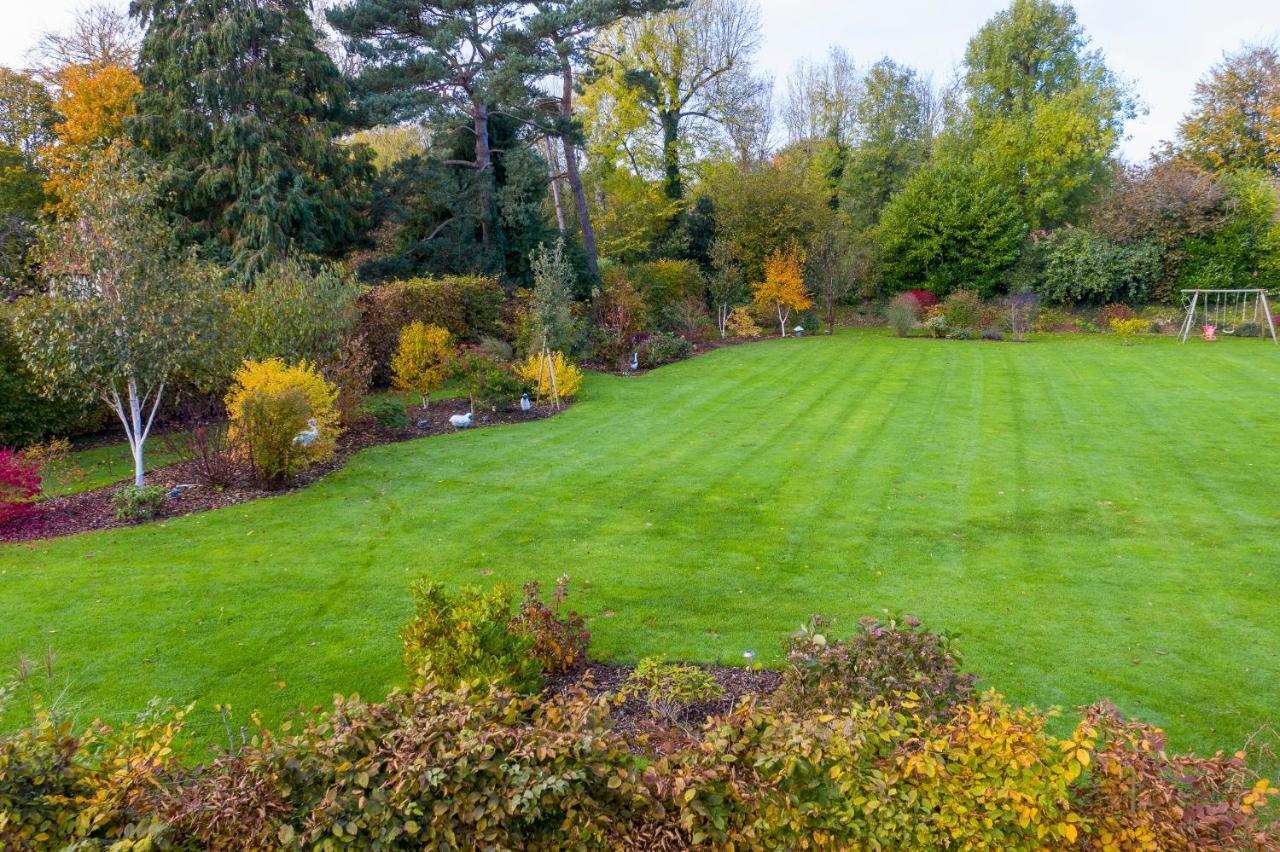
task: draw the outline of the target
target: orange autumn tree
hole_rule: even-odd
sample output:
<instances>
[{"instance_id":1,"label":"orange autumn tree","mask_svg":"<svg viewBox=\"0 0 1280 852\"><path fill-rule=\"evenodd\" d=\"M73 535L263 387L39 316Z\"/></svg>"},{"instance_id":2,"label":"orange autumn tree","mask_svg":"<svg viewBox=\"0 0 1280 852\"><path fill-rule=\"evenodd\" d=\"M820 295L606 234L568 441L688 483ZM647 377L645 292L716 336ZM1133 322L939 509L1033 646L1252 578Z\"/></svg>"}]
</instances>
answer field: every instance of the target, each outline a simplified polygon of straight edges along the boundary
<instances>
[{"instance_id":1,"label":"orange autumn tree","mask_svg":"<svg viewBox=\"0 0 1280 852\"><path fill-rule=\"evenodd\" d=\"M775 250L766 260L764 266L764 280L753 285L754 302L758 305L776 310L782 336L786 336L787 321L792 311L803 311L814 305L804 285L804 270L806 255L798 245L792 244L785 251Z\"/></svg>"},{"instance_id":2,"label":"orange autumn tree","mask_svg":"<svg viewBox=\"0 0 1280 852\"><path fill-rule=\"evenodd\" d=\"M135 113L134 98L142 90L138 79L130 70L115 65L95 66L71 65L59 73L61 91L55 107L63 119L53 127L57 139L41 151L48 165L49 176L44 187L52 200L49 208L60 220L74 217L77 198L88 182L94 161L115 144L124 144L126 120Z\"/></svg>"}]
</instances>

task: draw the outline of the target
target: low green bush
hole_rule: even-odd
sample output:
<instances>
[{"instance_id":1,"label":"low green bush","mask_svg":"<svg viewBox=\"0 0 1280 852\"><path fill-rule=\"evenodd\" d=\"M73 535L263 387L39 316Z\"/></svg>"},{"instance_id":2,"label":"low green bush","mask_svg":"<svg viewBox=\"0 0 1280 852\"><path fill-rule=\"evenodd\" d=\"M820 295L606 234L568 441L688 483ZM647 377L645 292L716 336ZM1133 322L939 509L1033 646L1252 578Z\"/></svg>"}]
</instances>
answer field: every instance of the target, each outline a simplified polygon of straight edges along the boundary
<instances>
[{"instance_id":1,"label":"low green bush","mask_svg":"<svg viewBox=\"0 0 1280 852\"><path fill-rule=\"evenodd\" d=\"M656 658L646 658L640 662L628 677L619 694L625 698L638 698L646 704L654 717L671 724L677 724L684 712L692 706L723 698L723 690L716 678L704 669L696 666L664 663Z\"/></svg>"},{"instance_id":2,"label":"low green bush","mask_svg":"<svg viewBox=\"0 0 1280 852\"><path fill-rule=\"evenodd\" d=\"M392 429L399 429L408 428L411 424L411 420L407 414L404 403L398 398L387 396L368 397L360 403L359 409L361 413L371 418L382 427Z\"/></svg>"},{"instance_id":3,"label":"low green bush","mask_svg":"<svg viewBox=\"0 0 1280 852\"><path fill-rule=\"evenodd\" d=\"M948 325L954 329L978 329L982 324L983 303L979 294L973 290L961 289L952 292L945 298L940 307Z\"/></svg>"},{"instance_id":4,"label":"low green bush","mask_svg":"<svg viewBox=\"0 0 1280 852\"><path fill-rule=\"evenodd\" d=\"M686 338L676 335L664 333L659 333L650 336L640 344L637 354L640 368L649 369L688 358L693 353L693 345Z\"/></svg>"},{"instance_id":5,"label":"low green bush","mask_svg":"<svg viewBox=\"0 0 1280 852\"><path fill-rule=\"evenodd\" d=\"M130 522L142 521L155 517L163 506L167 497L167 490L160 486L142 486L128 485L116 489L112 494L112 504L115 515L118 520Z\"/></svg>"},{"instance_id":6,"label":"low green bush","mask_svg":"<svg viewBox=\"0 0 1280 852\"><path fill-rule=\"evenodd\" d=\"M520 691L534 691L542 685L542 666L534 652L534 639L527 634L508 629L514 618L511 589L500 585L488 591L466 586L455 594L448 593L443 584L422 577L412 585L415 616L402 632L405 666L414 687L435 681L449 690L464 683L489 687L511 688Z\"/></svg>"}]
</instances>

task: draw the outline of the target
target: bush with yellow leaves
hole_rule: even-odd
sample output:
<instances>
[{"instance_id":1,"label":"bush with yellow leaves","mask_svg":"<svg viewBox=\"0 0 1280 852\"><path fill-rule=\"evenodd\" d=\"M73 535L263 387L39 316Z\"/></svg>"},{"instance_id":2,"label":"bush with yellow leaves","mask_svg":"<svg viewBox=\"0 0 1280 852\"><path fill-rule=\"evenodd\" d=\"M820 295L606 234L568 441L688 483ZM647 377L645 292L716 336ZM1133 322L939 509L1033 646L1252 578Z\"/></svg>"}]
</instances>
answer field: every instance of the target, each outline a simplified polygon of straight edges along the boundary
<instances>
[{"instance_id":1,"label":"bush with yellow leaves","mask_svg":"<svg viewBox=\"0 0 1280 852\"><path fill-rule=\"evenodd\" d=\"M545 353L537 353L530 355L526 363L517 367L517 374L532 385L538 399L553 399L553 381L555 394L561 400L568 400L574 398L580 390L583 378L582 370L568 360L563 353L558 351L550 353L549 359Z\"/></svg>"},{"instance_id":2,"label":"bush with yellow leaves","mask_svg":"<svg viewBox=\"0 0 1280 852\"><path fill-rule=\"evenodd\" d=\"M277 357L263 361L245 361L233 376L233 384L225 398L230 424L228 439L237 454L250 465L261 482L272 487L282 485L307 466L333 458L341 429L339 413L336 406L337 388L323 377L316 366L304 360L292 367Z\"/></svg>"},{"instance_id":3,"label":"bush with yellow leaves","mask_svg":"<svg viewBox=\"0 0 1280 852\"><path fill-rule=\"evenodd\" d=\"M744 307L733 308L726 322L727 336L735 338L756 338L761 336L762 330L756 322L750 311Z\"/></svg>"},{"instance_id":4,"label":"bush with yellow leaves","mask_svg":"<svg viewBox=\"0 0 1280 852\"><path fill-rule=\"evenodd\" d=\"M391 363L395 388L399 390L415 392L421 396L424 410L429 407L430 393L443 385L446 378L450 359L454 347L452 335L446 328L415 321L401 329L398 346Z\"/></svg>"}]
</instances>

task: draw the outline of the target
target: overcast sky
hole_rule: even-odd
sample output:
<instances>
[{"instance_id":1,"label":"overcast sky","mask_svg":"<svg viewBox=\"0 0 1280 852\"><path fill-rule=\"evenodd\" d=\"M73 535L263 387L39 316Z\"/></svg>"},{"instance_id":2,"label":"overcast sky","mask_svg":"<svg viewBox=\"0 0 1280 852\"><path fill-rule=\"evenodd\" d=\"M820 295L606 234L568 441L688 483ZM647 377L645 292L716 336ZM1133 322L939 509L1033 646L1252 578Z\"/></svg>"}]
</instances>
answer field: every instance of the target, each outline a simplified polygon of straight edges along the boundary
<instances>
[{"instance_id":1,"label":"overcast sky","mask_svg":"<svg viewBox=\"0 0 1280 852\"><path fill-rule=\"evenodd\" d=\"M1280 35L1280 13L1275 0L1077 0L1076 7L1081 21L1114 70L1135 84L1147 113L1130 124L1123 152L1131 159L1143 159L1152 147L1171 136L1191 97L1194 82L1227 51L1244 43L1271 40ZM961 58L968 39L983 22L1006 5L1006 0L771 0L760 0L764 19L764 43L758 64L774 74L781 92L787 74L799 58L821 58L831 44L841 45L863 66L886 55L933 75L938 83L948 78ZM0 64L21 67L27 50L41 32L62 27L84 0L0 0Z\"/></svg>"}]
</instances>

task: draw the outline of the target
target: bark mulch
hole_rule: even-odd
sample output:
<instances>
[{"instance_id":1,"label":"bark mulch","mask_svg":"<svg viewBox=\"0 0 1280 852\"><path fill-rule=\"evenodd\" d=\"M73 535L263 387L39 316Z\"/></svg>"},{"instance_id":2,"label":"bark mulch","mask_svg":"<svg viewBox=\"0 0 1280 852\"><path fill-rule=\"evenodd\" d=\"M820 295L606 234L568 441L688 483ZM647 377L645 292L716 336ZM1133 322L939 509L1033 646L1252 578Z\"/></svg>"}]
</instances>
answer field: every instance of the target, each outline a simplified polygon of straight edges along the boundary
<instances>
[{"instance_id":1,"label":"bark mulch","mask_svg":"<svg viewBox=\"0 0 1280 852\"><path fill-rule=\"evenodd\" d=\"M192 486L167 499L159 514L148 523L215 509L302 489L345 465L350 458L362 449L456 431L449 423L449 416L468 412L470 406L466 400L447 400L433 403L425 419L420 410L413 410L414 425L405 429L392 429L373 424L348 431L339 438L336 456L327 462L313 466L299 475L285 489L269 490L259 487L247 473L241 473L231 485L217 487L201 484L194 462L184 461L157 468L147 473L147 484L171 489L180 485ZM20 542L47 539L89 531L135 525L116 519L112 505L113 491L130 480L123 480L112 485L76 494L39 501L24 515L0 527L0 542ZM555 415L559 411L549 405L535 405L530 412L515 411L477 414L472 428L533 421Z\"/></svg>"}]
</instances>

